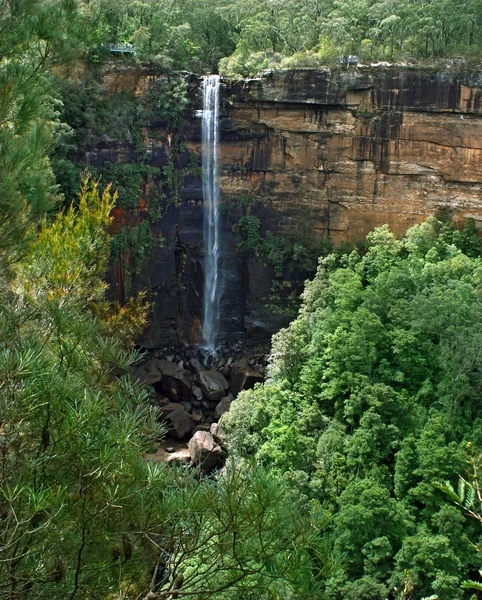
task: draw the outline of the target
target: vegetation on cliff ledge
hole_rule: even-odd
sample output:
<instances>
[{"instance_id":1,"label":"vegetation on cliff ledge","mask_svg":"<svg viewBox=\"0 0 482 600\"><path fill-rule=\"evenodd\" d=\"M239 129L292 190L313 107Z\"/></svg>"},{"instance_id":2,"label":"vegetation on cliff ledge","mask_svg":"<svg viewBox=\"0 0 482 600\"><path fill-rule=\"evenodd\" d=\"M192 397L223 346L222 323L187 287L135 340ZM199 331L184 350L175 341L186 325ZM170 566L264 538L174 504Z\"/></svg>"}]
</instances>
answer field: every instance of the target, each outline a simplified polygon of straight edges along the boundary
<instances>
[{"instance_id":1,"label":"vegetation on cliff ledge","mask_svg":"<svg viewBox=\"0 0 482 600\"><path fill-rule=\"evenodd\" d=\"M479 58L482 41L482 8L479 0L381 0L183 0L179 2L152 0L92 0L86 4L86 13L91 24L94 43L130 42L134 44L139 58L148 59L163 69L186 69L194 71L217 71L218 65L224 74L249 76L267 68L318 67L336 62L340 56L357 55L362 61L397 60L421 60L458 55Z\"/></svg>"}]
</instances>

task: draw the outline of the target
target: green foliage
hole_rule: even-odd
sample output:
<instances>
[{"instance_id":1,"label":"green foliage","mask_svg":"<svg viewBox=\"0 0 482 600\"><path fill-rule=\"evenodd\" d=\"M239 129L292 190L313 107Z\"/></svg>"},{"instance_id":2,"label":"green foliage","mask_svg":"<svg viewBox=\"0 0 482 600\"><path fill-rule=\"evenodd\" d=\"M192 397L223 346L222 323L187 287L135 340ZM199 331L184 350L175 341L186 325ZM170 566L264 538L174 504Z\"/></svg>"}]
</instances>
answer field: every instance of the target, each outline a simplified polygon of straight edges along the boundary
<instances>
[{"instance_id":1,"label":"green foliage","mask_svg":"<svg viewBox=\"0 0 482 600\"><path fill-rule=\"evenodd\" d=\"M147 0L142 1L124 0L117 2L110 0L91 0L87 6L91 26L92 44L98 47L100 43L133 42L136 46L136 57L141 60L150 60L154 67L163 72L168 72L172 69L196 71L204 69L215 70L220 58L229 54L234 50L235 44L233 40L234 28L220 11L224 6L225 2L201 0L186 0L181 3Z\"/></svg>"},{"instance_id":2,"label":"green foliage","mask_svg":"<svg viewBox=\"0 0 482 600\"><path fill-rule=\"evenodd\" d=\"M473 452L471 441L467 445L471 455L468 461L468 473L466 478L459 476L457 491L455 491L454 487L450 481L446 481L438 486L446 495L467 514L480 524L482 524L482 496L480 488L480 467L482 463L482 455ZM478 591L482 589L482 583L471 580L465 580L462 584L462 588L468 590L474 590ZM473 546L478 553L482 552L480 544ZM482 569L479 569L479 575L482 575ZM458 515L459 519L461 519L460 513Z\"/></svg>"},{"instance_id":3,"label":"green foliage","mask_svg":"<svg viewBox=\"0 0 482 600\"><path fill-rule=\"evenodd\" d=\"M20 0L13 3L3 3L0 15L0 87L2 91L0 105L0 229L0 271L5 275L10 262L17 259L24 248L19 242L27 242L26 234L31 222L55 205L56 199L56 188L47 155L54 145L58 115L52 95L52 68L70 60L79 44L79 4L71 0L48 1L32 0Z\"/></svg>"},{"instance_id":4,"label":"green foliage","mask_svg":"<svg viewBox=\"0 0 482 600\"><path fill-rule=\"evenodd\" d=\"M168 503L168 522L158 524L166 533L160 535L164 548L172 549L169 566L174 574L182 571L182 588L176 595L181 598L206 593L210 597L221 600L245 596L267 600L278 597L295 598L319 598L320 571L324 566L322 557L323 547L320 534L326 527L329 518L314 504L304 506L291 493L286 484L252 463L240 468L229 462L226 474L212 481L196 482L195 478L178 475L179 480L172 495L168 490L159 506ZM162 589L148 597L154 600L165 598L170 588L162 585ZM318 530L310 524L316 522Z\"/></svg>"},{"instance_id":5,"label":"green foliage","mask_svg":"<svg viewBox=\"0 0 482 600\"><path fill-rule=\"evenodd\" d=\"M146 220L139 225L128 229L124 226L119 234L112 236L111 245L111 258L113 262L117 261L121 261L124 275L123 290L126 300L130 295L132 282L132 278L141 276L142 272L150 258L153 248L162 246L164 240L153 236L150 223Z\"/></svg>"},{"instance_id":6,"label":"green foliage","mask_svg":"<svg viewBox=\"0 0 482 600\"><path fill-rule=\"evenodd\" d=\"M423 597L436 594L439 599L464 598L461 583L480 566L480 559L470 541L479 539L475 526L447 505L436 483L447 480L446 489L456 497L452 484L464 469L467 441L480 443L476 419L480 406L479 386L482 380L482 364L479 357L482 346L479 243L473 223L468 222L461 233L453 225L431 218L410 230L402 240L397 240L386 226L378 228L367 237L367 252L353 251L349 254L332 254L320 259L317 276L306 285L299 315L288 328L274 336L269 381L255 390L241 393L222 420L229 439L231 452L238 456L252 455L293 482L309 497L323 500L335 514L332 523L334 555L342 555L338 570L325 582L327 599L406 597ZM475 500L467 482L455 500L460 504Z\"/></svg>"},{"instance_id":7,"label":"green foliage","mask_svg":"<svg viewBox=\"0 0 482 600\"><path fill-rule=\"evenodd\" d=\"M238 249L248 255L254 255L259 260L272 267L273 275L270 297L264 301L265 307L270 313L294 316L299 306L299 295L301 287L304 281L315 273L318 257L327 254L332 248L331 241L326 238L319 239L309 227L309 218L302 217L296 229L290 228L277 235L268 230L262 236L260 220L252 214L248 214L241 217L233 227L233 231L244 238L238 245ZM248 197L240 197L235 200L244 210L248 209L253 200Z\"/></svg>"},{"instance_id":8,"label":"green foliage","mask_svg":"<svg viewBox=\"0 0 482 600\"><path fill-rule=\"evenodd\" d=\"M153 245L153 240L148 222L144 221L141 225L127 230L124 226L120 233L112 237L111 255L113 260L118 260L124 252L128 249L129 253L130 262L132 269L134 275L139 275L144 262L150 256Z\"/></svg>"},{"instance_id":9,"label":"green foliage","mask_svg":"<svg viewBox=\"0 0 482 600\"><path fill-rule=\"evenodd\" d=\"M111 185L118 197L118 206L121 208L138 208L142 193L143 186L150 183L156 178L159 179L161 169L140 163L121 163L113 164L109 162L105 162L101 168L89 167L89 171L95 176L102 177L102 186Z\"/></svg>"},{"instance_id":10,"label":"green foliage","mask_svg":"<svg viewBox=\"0 0 482 600\"><path fill-rule=\"evenodd\" d=\"M72 144L66 148L57 149L56 154L64 157L69 150L76 149L83 149L87 146L94 144L107 136L133 144L140 159L146 151L141 131L143 123L146 117L146 111L139 98L130 92L106 93L96 78L96 69L90 68L83 76L76 80L66 80L62 82L61 90L63 101L62 119L72 128L73 134Z\"/></svg>"},{"instance_id":11,"label":"green foliage","mask_svg":"<svg viewBox=\"0 0 482 600\"><path fill-rule=\"evenodd\" d=\"M0 390L2 425L1 511L3 516L1 562L1 597L61 598L68 594L73 598L98 588L103 589L119 576L112 562L112 549L130 527L127 513L139 483L139 449L149 446L152 436L161 433L146 402L148 394L125 375L135 356L108 332L107 324L96 316L94 308L104 302L104 274L110 241L106 232L113 201L108 189L100 196L96 182L86 181L81 190L79 208L60 213L50 225L44 222L28 257L18 265L15 280L9 295L0 307L0 368L3 384ZM97 564L95 577L84 565Z\"/></svg>"},{"instance_id":12,"label":"green foliage","mask_svg":"<svg viewBox=\"0 0 482 600\"><path fill-rule=\"evenodd\" d=\"M296 0L275 4L265 1L255 3L250 0L239 0L219 9L236 29L236 51L220 61L220 72L227 76L253 76L266 69L289 68L317 68L335 63L340 56L352 54L364 61L381 60L432 59L456 54L471 57L480 56L481 22L481 10L478 2L430 2L406 0L395 2L378 2L374 0L303 2Z\"/></svg>"},{"instance_id":13,"label":"green foliage","mask_svg":"<svg viewBox=\"0 0 482 600\"><path fill-rule=\"evenodd\" d=\"M110 214L116 198L110 194L110 185L100 196L97 182L86 178L81 187L78 210L72 207L59 213L49 227L44 220L31 256L18 267L19 278L17 286L21 286L23 297L35 298L42 295L52 298L91 302L102 298L105 286L103 278L107 265L109 240L106 230L111 221Z\"/></svg>"},{"instance_id":14,"label":"green foliage","mask_svg":"<svg viewBox=\"0 0 482 600\"><path fill-rule=\"evenodd\" d=\"M187 83L185 79L176 76L176 78L162 79L157 79L154 86L151 90L152 104L162 119L168 122L172 128L178 127L182 124L185 111L189 102L187 95Z\"/></svg>"},{"instance_id":15,"label":"green foliage","mask_svg":"<svg viewBox=\"0 0 482 600\"><path fill-rule=\"evenodd\" d=\"M282 58L280 54L268 49L257 52L250 52L248 48L247 44L238 44L238 48L231 56L221 59L219 65L219 71L223 76L236 78L243 77L253 77L265 70L279 66Z\"/></svg>"},{"instance_id":16,"label":"green foliage","mask_svg":"<svg viewBox=\"0 0 482 600\"><path fill-rule=\"evenodd\" d=\"M218 70L226 76L254 76L267 69L288 68L317 68L336 63L340 56L357 55L364 61L393 60L430 60L457 55L472 58L480 57L482 18L479 0L442 2L419 0L380 1L376 0L286 0L280 3L269 0L185 0L178 2L163 0L84 0L86 24L84 38L90 50L90 61L97 62L109 56L106 44L132 42L137 50L135 56L114 56L117 61L148 61L158 73L168 73L175 69L208 73Z\"/></svg>"}]
</instances>

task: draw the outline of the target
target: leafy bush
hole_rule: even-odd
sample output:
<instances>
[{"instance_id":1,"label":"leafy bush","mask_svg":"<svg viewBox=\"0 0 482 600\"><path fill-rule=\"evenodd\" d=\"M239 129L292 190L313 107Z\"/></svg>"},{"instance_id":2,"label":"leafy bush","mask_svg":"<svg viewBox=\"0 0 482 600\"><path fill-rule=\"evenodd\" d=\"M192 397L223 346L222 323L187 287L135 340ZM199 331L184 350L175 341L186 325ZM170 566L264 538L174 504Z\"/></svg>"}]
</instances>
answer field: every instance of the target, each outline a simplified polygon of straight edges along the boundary
<instances>
[{"instance_id":1,"label":"leafy bush","mask_svg":"<svg viewBox=\"0 0 482 600\"><path fill-rule=\"evenodd\" d=\"M189 102L187 95L187 83L185 79L179 77L167 79L163 78L156 81L151 91L152 103L155 108L163 119L169 122L171 126L176 127L181 124L185 110Z\"/></svg>"},{"instance_id":2,"label":"leafy bush","mask_svg":"<svg viewBox=\"0 0 482 600\"><path fill-rule=\"evenodd\" d=\"M333 248L329 238L320 238L309 228L309 217L303 214L299 221L297 228L289 228L276 236L269 229L262 236L261 229L261 223L257 216L250 214L242 216L233 227L233 231L241 235L243 239L238 245L238 249L248 255L254 255L259 260L272 267L273 271L273 276L270 296L264 300L264 309L273 314L294 317L299 307L299 295L306 278L312 276L316 270L317 258L326 254ZM252 199L242 197L234 199L244 210L252 203Z\"/></svg>"},{"instance_id":3,"label":"leafy bush","mask_svg":"<svg viewBox=\"0 0 482 600\"><path fill-rule=\"evenodd\" d=\"M336 58L335 54L336 50L334 48L330 48L325 45L322 53L311 51L297 52L292 55L282 59L279 66L283 69L296 69L321 68L324 66L330 65L334 63Z\"/></svg>"},{"instance_id":4,"label":"leafy bush","mask_svg":"<svg viewBox=\"0 0 482 600\"><path fill-rule=\"evenodd\" d=\"M324 503L336 513L332 522L335 555L342 556L337 572L326 582L326 597L339 600L349 597L397 597L405 587L418 597L433 595L446 600L465 597L460 584L481 562L469 540L478 540L477 526L448 509L436 483L454 480L464 469L467 441L480 443L477 417L481 408L479 389L482 379L482 305L479 294L481 270L480 247L473 223L468 222L462 232L432 217L409 230L403 240L397 240L386 225L368 235L366 253L354 250L349 254L332 254L320 259L317 276L306 285L299 315L288 328L274 336L269 381L255 390L241 393L223 420L234 455L253 456L298 485L301 492Z\"/></svg>"},{"instance_id":5,"label":"leafy bush","mask_svg":"<svg viewBox=\"0 0 482 600\"><path fill-rule=\"evenodd\" d=\"M242 45L232 56L221 59L219 65L219 70L220 74L226 77L232 77L236 78L243 77L253 77L265 70L272 68L276 65L280 65L282 58L280 54L269 50L265 50L257 52L250 52L246 46Z\"/></svg>"}]
</instances>

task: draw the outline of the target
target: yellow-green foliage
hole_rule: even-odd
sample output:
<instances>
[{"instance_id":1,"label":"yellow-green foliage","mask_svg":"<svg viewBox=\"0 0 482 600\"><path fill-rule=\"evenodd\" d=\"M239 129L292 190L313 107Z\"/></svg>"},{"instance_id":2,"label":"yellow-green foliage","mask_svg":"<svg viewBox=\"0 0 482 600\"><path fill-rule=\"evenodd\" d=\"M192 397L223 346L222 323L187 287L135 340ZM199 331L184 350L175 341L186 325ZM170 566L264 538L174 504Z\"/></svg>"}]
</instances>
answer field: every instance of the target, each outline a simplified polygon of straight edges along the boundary
<instances>
[{"instance_id":1,"label":"yellow-green foliage","mask_svg":"<svg viewBox=\"0 0 482 600\"><path fill-rule=\"evenodd\" d=\"M117 195L112 195L109 186L100 195L97 182L86 175L80 190L78 208L73 206L59 213L51 224L44 220L36 241L32 247L27 259L18 266L17 290L20 294L35 298L41 296L60 299L68 297L69 301L82 299L88 302L101 299L105 290L104 276L110 251L110 238L107 229L111 221L111 212Z\"/></svg>"}]
</instances>

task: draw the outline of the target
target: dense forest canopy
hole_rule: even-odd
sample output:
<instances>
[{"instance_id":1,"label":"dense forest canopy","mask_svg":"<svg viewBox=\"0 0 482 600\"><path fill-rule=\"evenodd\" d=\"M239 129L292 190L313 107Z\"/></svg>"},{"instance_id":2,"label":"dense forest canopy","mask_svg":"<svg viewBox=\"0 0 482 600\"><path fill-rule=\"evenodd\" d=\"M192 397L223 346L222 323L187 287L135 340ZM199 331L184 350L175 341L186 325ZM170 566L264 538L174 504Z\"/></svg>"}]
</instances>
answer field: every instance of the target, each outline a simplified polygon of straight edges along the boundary
<instances>
[{"instance_id":1,"label":"dense forest canopy","mask_svg":"<svg viewBox=\"0 0 482 600\"><path fill-rule=\"evenodd\" d=\"M164 68L221 71L228 75L251 75L270 67L314 67L334 63L341 55L356 55L363 61L394 60L422 60L457 55L479 57L482 38L482 6L478 0L387 0L380 2L373 0L153 0L92 0L85 5L95 43L131 42L136 46L138 58L152 60Z\"/></svg>"},{"instance_id":2,"label":"dense forest canopy","mask_svg":"<svg viewBox=\"0 0 482 600\"><path fill-rule=\"evenodd\" d=\"M454 482L472 456L476 462L481 443L480 401L482 332L481 273L480 244L470 225L462 233L434 218L409 230L403 239L397 241L386 225L368 235L368 251L321 258L317 276L306 285L299 317L273 338L271 380L253 391L242 392L222 421L230 439L230 450L241 459L253 457L281 475L308 498L317 499L334 515L329 526L337 562L325 583L323 598L341 600L382 600L386 598L421 598L433 595L440 600L462 598L461 580L477 575L481 559L475 548L480 537L480 524L465 520L455 506L448 505L441 488L446 480Z\"/></svg>"},{"instance_id":3,"label":"dense forest canopy","mask_svg":"<svg viewBox=\"0 0 482 600\"><path fill-rule=\"evenodd\" d=\"M134 43L137 60L147 60L161 69L221 70L229 74L253 74L266 67L330 64L343 54L358 54L362 60L438 58L458 54L473 58L480 52L482 29L481 1L255 1L0 0L0 600L77 600L213 598L219 600L366 600L475 599L479 589L481 498L477 496L481 449L482 260L480 242L472 220L460 231L448 222L432 218L397 240L386 226L371 232L365 250L338 251L321 258L316 278L307 283L299 316L274 338L269 381L241 394L224 418L231 457L224 475L203 476L200 472L150 463L141 456L166 434L149 392L130 373L139 356L133 349L133 338L146 321L148 310L142 293L123 306L107 301L104 277L111 250L109 228L116 195L106 181L102 187L88 172L71 184L72 196L62 197L51 162L74 146L76 137L62 119L61 74L78 59L101 60L107 43ZM267 242L255 230L255 248ZM185 106L177 102L177 118Z\"/></svg>"}]
</instances>

